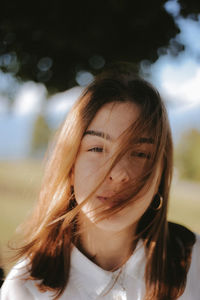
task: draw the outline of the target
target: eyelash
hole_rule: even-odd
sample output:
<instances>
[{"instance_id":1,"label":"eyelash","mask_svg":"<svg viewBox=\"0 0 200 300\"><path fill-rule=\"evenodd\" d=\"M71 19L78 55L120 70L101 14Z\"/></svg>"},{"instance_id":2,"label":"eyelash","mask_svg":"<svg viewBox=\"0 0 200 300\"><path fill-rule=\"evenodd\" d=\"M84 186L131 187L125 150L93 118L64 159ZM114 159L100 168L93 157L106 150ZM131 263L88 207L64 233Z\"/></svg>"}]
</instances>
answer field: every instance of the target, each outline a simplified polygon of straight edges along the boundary
<instances>
[{"instance_id":1,"label":"eyelash","mask_svg":"<svg viewBox=\"0 0 200 300\"><path fill-rule=\"evenodd\" d=\"M135 156L143 159L150 159L151 157L152 156L148 153L149 154L142 152L133 152L132 151L131 156Z\"/></svg>"},{"instance_id":2,"label":"eyelash","mask_svg":"<svg viewBox=\"0 0 200 300\"><path fill-rule=\"evenodd\" d=\"M131 156L135 156L142 159L150 159L151 157L149 153L147 154L143 152L133 152L132 151ZM88 150L90 152L94 152L101 153L103 152L103 148L101 147L94 147Z\"/></svg>"},{"instance_id":3,"label":"eyelash","mask_svg":"<svg viewBox=\"0 0 200 300\"><path fill-rule=\"evenodd\" d=\"M99 147L94 147L90 149L87 151L94 152L101 152L99 153L103 152L103 148Z\"/></svg>"}]
</instances>

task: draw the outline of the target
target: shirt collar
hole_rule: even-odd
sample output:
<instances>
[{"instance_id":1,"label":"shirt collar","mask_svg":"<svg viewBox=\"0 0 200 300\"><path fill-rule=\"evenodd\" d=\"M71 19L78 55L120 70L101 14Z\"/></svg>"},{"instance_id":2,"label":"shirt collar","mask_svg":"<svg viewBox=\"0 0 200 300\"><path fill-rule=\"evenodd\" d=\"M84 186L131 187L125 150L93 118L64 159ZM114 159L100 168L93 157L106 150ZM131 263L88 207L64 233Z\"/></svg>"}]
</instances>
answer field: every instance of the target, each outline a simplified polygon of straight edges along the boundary
<instances>
[{"instance_id":1,"label":"shirt collar","mask_svg":"<svg viewBox=\"0 0 200 300\"><path fill-rule=\"evenodd\" d=\"M119 270L113 272L107 271L103 269L90 260L81 252L74 246L72 250L71 259L71 275L72 279L85 290L87 289L88 293L92 293L96 292L99 296L106 287L107 287L108 283L112 280L114 276L118 274ZM125 272L125 277L128 276L132 277L138 280L143 280L144 273L145 259L145 255L144 246L142 240L139 240L137 244L136 248L133 253L124 265L123 268L123 272Z\"/></svg>"}]
</instances>

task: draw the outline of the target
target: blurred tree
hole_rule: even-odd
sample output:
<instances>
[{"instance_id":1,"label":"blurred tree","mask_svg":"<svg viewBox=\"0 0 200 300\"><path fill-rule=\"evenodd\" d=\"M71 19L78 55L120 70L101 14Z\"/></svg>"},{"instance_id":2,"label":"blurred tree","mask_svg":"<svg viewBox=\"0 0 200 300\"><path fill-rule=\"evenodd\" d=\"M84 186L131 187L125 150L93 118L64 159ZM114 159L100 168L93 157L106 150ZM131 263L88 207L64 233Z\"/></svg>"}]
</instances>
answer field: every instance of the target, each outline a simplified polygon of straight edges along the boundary
<instances>
[{"instance_id":1,"label":"blurred tree","mask_svg":"<svg viewBox=\"0 0 200 300\"><path fill-rule=\"evenodd\" d=\"M51 136L52 131L51 130L48 125L43 115L41 114L39 114L35 122L33 130L31 148L31 153L33 156L40 157L43 155L46 150L47 145Z\"/></svg>"},{"instance_id":2,"label":"blurred tree","mask_svg":"<svg viewBox=\"0 0 200 300\"><path fill-rule=\"evenodd\" d=\"M0 68L18 75L23 79L30 79L45 83L51 92L64 90L76 84L75 78L82 69L95 73L107 63L119 60L131 61L137 65L142 60L156 61L158 55L157 51L161 46L164 50L170 39L174 37L179 31L172 17L162 8L167 0L158 0L150 1L142 0L138 1L128 0L108 0L96 1L92 0L78 1L35 1L9 0L1 3L0 18ZM200 12L200 2L193 0L180 0L181 10L184 15ZM184 48L176 43L177 53Z\"/></svg>"},{"instance_id":3,"label":"blurred tree","mask_svg":"<svg viewBox=\"0 0 200 300\"><path fill-rule=\"evenodd\" d=\"M178 168L180 176L185 179L188 179L200 181L200 131L196 130L197 129L192 129L183 135L181 140L175 150L175 162Z\"/></svg>"},{"instance_id":4,"label":"blurred tree","mask_svg":"<svg viewBox=\"0 0 200 300\"><path fill-rule=\"evenodd\" d=\"M189 15L192 16L197 19L199 17L197 16L200 12L200 1L198 0L179 0L178 2L180 3L181 7L181 14L186 17L187 16Z\"/></svg>"}]
</instances>

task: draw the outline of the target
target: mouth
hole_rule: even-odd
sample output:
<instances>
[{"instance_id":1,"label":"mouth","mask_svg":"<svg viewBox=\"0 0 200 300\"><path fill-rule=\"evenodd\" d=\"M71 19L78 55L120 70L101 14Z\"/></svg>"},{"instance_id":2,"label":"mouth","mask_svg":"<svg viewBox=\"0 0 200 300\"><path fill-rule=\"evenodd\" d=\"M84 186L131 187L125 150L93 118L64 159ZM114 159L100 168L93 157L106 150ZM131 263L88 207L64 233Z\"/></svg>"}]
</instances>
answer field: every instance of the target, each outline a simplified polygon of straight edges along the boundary
<instances>
[{"instance_id":1,"label":"mouth","mask_svg":"<svg viewBox=\"0 0 200 300\"><path fill-rule=\"evenodd\" d=\"M104 203L108 202L108 199L110 198L102 196L97 196L98 200L99 200Z\"/></svg>"},{"instance_id":2,"label":"mouth","mask_svg":"<svg viewBox=\"0 0 200 300\"><path fill-rule=\"evenodd\" d=\"M97 197L97 198L100 202L109 207L112 207L116 205L117 202L118 204L119 200L113 200L109 199L112 197L98 196Z\"/></svg>"}]
</instances>

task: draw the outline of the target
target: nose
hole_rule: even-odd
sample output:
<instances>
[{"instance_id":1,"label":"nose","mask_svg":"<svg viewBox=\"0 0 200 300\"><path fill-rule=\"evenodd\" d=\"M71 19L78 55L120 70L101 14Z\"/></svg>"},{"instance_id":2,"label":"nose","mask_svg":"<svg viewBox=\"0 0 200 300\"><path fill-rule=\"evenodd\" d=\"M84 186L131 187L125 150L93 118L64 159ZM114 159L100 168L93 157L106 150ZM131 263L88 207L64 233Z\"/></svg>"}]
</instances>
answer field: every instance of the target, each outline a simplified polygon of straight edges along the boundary
<instances>
[{"instance_id":1,"label":"nose","mask_svg":"<svg viewBox=\"0 0 200 300\"><path fill-rule=\"evenodd\" d=\"M113 182L113 183L115 182L119 184L120 183L124 183L128 182L130 178L129 179L129 175L124 165L123 167L121 163L120 165L120 161L118 164L114 166L112 170L110 172L109 177L108 175L109 180Z\"/></svg>"}]
</instances>

